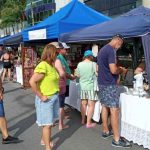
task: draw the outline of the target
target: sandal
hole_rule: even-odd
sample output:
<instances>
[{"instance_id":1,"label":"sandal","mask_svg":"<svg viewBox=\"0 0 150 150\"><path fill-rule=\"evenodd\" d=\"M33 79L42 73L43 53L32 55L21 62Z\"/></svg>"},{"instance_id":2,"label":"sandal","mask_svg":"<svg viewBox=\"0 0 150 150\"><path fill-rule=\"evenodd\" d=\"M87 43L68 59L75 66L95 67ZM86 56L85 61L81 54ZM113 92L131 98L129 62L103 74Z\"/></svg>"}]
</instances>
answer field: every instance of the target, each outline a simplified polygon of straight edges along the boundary
<instances>
[{"instance_id":1,"label":"sandal","mask_svg":"<svg viewBox=\"0 0 150 150\"><path fill-rule=\"evenodd\" d=\"M51 148L53 148L55 145L55 143L51 142L50 143ZM45 145L44 141L41 141L41 145L44 146L45 146Z\"/></svg>"}]
</instances>

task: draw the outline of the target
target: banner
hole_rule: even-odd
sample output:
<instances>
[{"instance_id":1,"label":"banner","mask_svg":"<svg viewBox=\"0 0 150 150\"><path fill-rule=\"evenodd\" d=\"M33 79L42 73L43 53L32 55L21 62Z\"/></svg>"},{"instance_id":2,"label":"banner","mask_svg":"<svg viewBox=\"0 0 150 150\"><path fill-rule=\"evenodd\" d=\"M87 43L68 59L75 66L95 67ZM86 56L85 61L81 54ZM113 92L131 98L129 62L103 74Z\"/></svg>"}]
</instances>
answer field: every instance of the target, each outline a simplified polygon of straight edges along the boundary
<instances>
[{"instance_id":1,"label":"banner","mask_svg":"<svg viewBox=\"0 0 150 150\"><path fill-rule=\"evenodd\" d=\"M46 29L41 29L37 30L29 31L28 34L29 40L35 40L42 39L46 39L47 35L46 37Z\"/></svg>"}]
</instances>

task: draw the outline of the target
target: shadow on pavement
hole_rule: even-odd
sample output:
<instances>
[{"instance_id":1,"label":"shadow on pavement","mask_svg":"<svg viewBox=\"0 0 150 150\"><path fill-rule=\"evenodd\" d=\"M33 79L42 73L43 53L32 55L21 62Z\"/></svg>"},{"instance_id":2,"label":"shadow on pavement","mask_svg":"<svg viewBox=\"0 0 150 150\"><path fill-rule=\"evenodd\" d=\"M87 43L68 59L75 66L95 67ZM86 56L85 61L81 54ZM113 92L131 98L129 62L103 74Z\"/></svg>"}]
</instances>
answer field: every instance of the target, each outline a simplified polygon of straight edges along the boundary
<instances>
[{"instance_id":1,"label":"shadow on pavement","mask_svg":"<svg viewBox=\"0 0 150 150\"><path fill-rule=\"evenodd\" d=\"M17 87L19 88L15 88L10 90L6 90L5 89L4 94L9 93L22 89L21 87Z\"/></svg>"},{"instance_id":2,"label":"shadow on pavement","mask_svg":"<svg viewBox=\"0 0 150 150\"><path fill-rule=\"evenodd\" d=\"M80 116L80 113L76 110L74 109L73 111L72 109L69 115L70 115L70 119L71 120L67 121L66 125L69 125L69 128L65 130L63 130L59 132L52 136L52 139L55 143L55 139L59 139L54 148L52 149L56 150L63 142L64 144L64 141L71 137L76 131L77 130L83 125L79 124L80 121L81 123L81 119L79 118L82 118L78 116Z\"/></svg>"},{"instance_id":3,"label":"shadow on pavement","mask_svg":"<svg viewBox=\"0 0 150 150\"><path fill-rule=\"evenodd\" d=\"M29 116L21 120L11 127L7 129L10 131L18 129L16 133L13 135L17 137L20 135L29 128L35 123L36 117L35 112L33 113Z\"/></svg>"}]
</instances>

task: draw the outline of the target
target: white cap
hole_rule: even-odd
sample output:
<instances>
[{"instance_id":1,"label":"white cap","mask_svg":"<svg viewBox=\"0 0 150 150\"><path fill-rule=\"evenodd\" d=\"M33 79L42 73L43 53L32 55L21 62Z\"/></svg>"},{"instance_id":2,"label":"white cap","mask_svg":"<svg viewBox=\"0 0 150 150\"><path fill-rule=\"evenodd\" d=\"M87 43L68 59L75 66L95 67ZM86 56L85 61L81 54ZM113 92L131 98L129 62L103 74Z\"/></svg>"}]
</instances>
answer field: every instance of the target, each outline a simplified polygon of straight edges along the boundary
<instances>
[{"instance_id":1,"label":"white cap","mask_svg":"<svg viewBox=\"0 0 150 150\"><path fill-rule=\"evenodd\" d=\"M69 46L65 43L59 43L60 47L64 48L65 49L69 49L71 47Z\"/></svg>"},{"instance_id":2,"label":"white cap","mask_svg":"<svg viewBox=\"0 0 150 150\"><path fill-rule=\"evenodd\" d=\"M65 49L69 49L71 47L69 46L65 43L55 42L54 42L49 43L53 45L57 48L58 48L62 49L60 48Z\"/></svg>"}]
</instances>

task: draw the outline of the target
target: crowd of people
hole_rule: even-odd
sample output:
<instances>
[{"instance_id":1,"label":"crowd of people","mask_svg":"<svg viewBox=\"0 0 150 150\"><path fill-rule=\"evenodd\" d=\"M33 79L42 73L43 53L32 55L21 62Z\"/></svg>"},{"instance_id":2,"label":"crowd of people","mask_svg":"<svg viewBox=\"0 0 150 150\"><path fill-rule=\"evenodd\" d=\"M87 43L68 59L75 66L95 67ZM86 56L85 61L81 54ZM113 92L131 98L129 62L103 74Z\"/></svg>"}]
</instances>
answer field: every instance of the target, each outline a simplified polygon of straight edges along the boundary
<instances>
[{"instance_id":1,"label":"crowd of people","mask_svg":"<svg viewBox=\"0 0 150 150\"><path fill-rule=\"evenodd\" d=\"M64 129L69 128L69 126L64 125L65 109L64 111L65 102L65 98L69 93L69 84L70 80L74 80L75 78L79 78L80 89L81 107L81 124L88 128L94 128L96 125L92 120L93 113L96 101L100 100L102 105L102 137L107 138L113 135L112 145L118 147L129 147L132 145L128 141L121 137L119 133L119 100L120 92L118 82L119 74L124 73L124 67L117 66L116 57L116 51L122 46L123 42L123 37L120 35L115 35L109 43L103 47L101 49L97 57L97 63L93 62L94 58L93 54L91 50L87 50L84 52L83 61L78 64L74 75L72 74L68 64L65 58L65 56L69 47L64 43L53 42L48 44L44 49L42 54L41 61L36 67L33 75L30 80L30 85L36 96L36 101L35 99L36 106L37 122L38 126L42 126L42 136L41 141L45 146L45 150L51 150L54 144L51 140L51 128L58 118L59 120L59 129L60 131ZM98 85L99 89L97 91L94 86L95 79L98 80ZM110 112L111 130L108 126L108 115Z\"/></svg>"},{"instance_id":2,"label":"crowd of people","mask_svg":"<svg viewBox=\"0 0 150 150\"><path fill-rule=\"evenodd\" d=\"M36 118L37 116L36 122L38 126L42 127L41 136L41 144L45 146L45 150L52 150L54 144L51 139L51 134L53 125L59 120L59 131L70 127L64 124L65 114L65 97L69 96L69 86L70 80L75 80L73 79L79 78L80 89L81 107L81 124L88 128L94 128L96 125L92 120L95 104L96 101L100 100L102 107L102 137L106 139L111 136L113 136L112 145L118 147L123 147L127 148L132 145L124 138L120 137L119 130L119 100L120 92L118 82L119 74L124 73L124 68L117 65L116 52L123 44L123 38L120 34L113 36L111 41L100 49L97 58L97 62L93 62L94 58L93 54L91 50L87 50L84 52L83 61L78 64L74 75L72 74L66 59L65 56L67 54L67 50L70 48L66 43L52 42L46 45L43 51L41 56L41 60L36 67L32 76L29 82L33 91L36 94L35 98ZM19 139L8 135L8 131L7 134L3 134L3 139L8 138L15 138L11 141L19 142ZM1 98L0 118L5 118L4 113L2 102L2 93ZM1 57L1 60L11 60L7 57L7 53ZM7 129L7 125L2 129L2 121L0 120L0 127L3 132ZM110 113L111 130L109 127L108 124L108 119ZM95 88L95 81L99 81L97 83L98 88ZM9 67L8 62L10 61L4 61ZM2 74L2 81L4 80Z\"/></svg>"}]
</instances>

